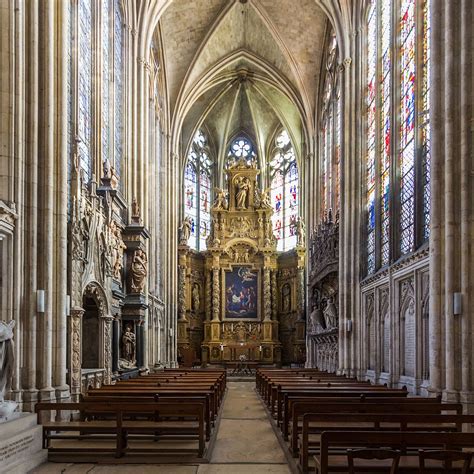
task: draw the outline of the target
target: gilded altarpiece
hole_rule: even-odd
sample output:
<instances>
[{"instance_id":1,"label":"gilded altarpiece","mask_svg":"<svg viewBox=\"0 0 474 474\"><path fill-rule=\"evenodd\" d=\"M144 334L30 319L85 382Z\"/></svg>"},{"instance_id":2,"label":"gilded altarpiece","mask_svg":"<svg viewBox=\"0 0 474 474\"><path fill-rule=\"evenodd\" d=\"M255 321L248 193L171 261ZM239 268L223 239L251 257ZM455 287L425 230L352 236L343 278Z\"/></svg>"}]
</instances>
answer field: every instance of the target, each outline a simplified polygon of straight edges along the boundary
<instances>
[{"instance_id":1,"label":"gilded altarpiece","mask_svg":"<svg viewBox=\"0 0 474 474\"><path fill-rule=\"evenodd\" d=\"M299 248L293 253L293 277L289 279L294 303L286 314L294 317L285 319L285 330L283 340L281 336L280 316L283 308L280 302L280 266L271 219L273 211L267 191L260 191L257 184L258 170L254 164L241 160L227 170L228 190L217 189L211 212L211 230L205 252L198 253L187 246L186 222L182 225L179 249L178 344L178 353L183 364L220 364L237 360L244 355L248 361L279 365L282 361L282 353L291 355L287 358L295 361L304 357L304 298L301 294L305 287L297 285L299 275L304 282L304 248ZM298 321L301 327L298 334ZM297 261L302 262L299 269Z\"/></svg>"}]
</instances>

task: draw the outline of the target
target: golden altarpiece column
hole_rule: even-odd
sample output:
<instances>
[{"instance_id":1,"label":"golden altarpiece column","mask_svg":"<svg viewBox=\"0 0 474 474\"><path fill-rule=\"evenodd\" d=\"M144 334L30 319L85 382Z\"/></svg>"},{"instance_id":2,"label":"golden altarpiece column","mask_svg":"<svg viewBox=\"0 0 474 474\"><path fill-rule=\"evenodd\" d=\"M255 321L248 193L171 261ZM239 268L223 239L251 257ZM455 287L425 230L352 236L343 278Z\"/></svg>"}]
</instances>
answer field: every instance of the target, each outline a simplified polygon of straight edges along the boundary
<instances>
[{"instance_id":1,"label":"golden altarpiece column","mask_svg":"<svg viewBox=\"0 0 474 474\"><path fill-rule=\"evenodd\" d=\"M287 354L286 362L300 362L304 355L305 340L304 331L304 297L300 293L304 292L304 274L298 270L304 268L304 246L299 246L285 258L279 257L271 219L273 211L267 191L260 191L257 181L259 171L255 164L242 159L226 170L228 190L217 189L211 211L211 226L206 252L195 252L187 244L190 233L190 222L185 218L181 227L179 251L178 354L185 365L197 362L203 365L224 363L238 360L243 355L250 361L278 365L282 363L282 353ZM287 330L281 331L279 320L284 317ZM290 273L289 266L295 270Z\"/></svg>"}]
</instances>

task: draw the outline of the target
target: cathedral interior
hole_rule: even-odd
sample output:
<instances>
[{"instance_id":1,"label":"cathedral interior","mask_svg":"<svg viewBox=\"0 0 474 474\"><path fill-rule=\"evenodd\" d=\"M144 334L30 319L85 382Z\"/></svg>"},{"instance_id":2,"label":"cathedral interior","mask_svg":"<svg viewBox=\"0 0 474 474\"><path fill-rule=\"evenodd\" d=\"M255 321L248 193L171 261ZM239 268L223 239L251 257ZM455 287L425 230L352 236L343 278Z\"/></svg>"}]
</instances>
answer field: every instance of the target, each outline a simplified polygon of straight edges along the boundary
<instances>
[{"instance_id":1,"label":"cathedral interior","mask_svg":"<svg viewBox=\"0 0 474 474\"><path fill-rule=\"evenodd\" d=\"M243 388L230 375L246 371L262 396L266 370L309 370L450 403L459 403L463 414L474 414L474 37L473 0L19 0L0 1L0 473L69 472L44 461L49 458L34 413L49 403L83 403L88 397L137 380L169 374L209 374L195 380L196 388L215 372L228 377L224 411L210 462L219 465L220 440L230 399ZM245 472L260 472L273 461L255 457L244 460L262 466ZM283 455L271 472L292 472ZM242 472L228 468L174 472Z\"/></svg>"}]
</instances>

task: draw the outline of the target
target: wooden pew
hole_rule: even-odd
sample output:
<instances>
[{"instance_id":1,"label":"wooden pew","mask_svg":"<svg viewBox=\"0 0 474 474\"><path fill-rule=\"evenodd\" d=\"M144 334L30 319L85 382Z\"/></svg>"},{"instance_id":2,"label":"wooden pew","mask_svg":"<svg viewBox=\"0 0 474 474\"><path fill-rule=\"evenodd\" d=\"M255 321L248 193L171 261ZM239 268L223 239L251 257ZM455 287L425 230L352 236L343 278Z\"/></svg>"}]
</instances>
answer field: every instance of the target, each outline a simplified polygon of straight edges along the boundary
<instances>
[{"instance_id":1,"label":"wooden pew","mask_svg":"<svg viewBox=\"0 0 474 474\"><path fill-rule=\"evenodd\" d=\"M174 401L159 401L154 403L140 404L115 402L51 403L38 403L35 408L39 422L41 418L41 412L48 411L80 411L83 415L82 421L67 422L49 421L43 422L43 447L47 449L50 460L56 453L61 459L76 460L84 460L84 455L89 460L91 454L96 454L100 460L105 455L113 455L118 458L130 453L162 455L173 455L195 454L199 457L203 457L205 446L204 417L205 404L201 402L178 403ZM69 447L51 446L51 440L90 439L102 439L105 435L115 440L115 447L104 447L100 446L83 448L79 446ZM159 440L171 437L175 440L180 437L187 440L195 439L199 442L196 451L178 447L161 449ZM138 435L159 442L151 448L129 447L128 440L130 435ZM94 419L94 414L99 415L105 413L112 415L112 419L107 420ZM148 419L142 420L131 419L131 415L147 415ZM175 418L172 423L161 421L160 417ZM195 418L195 422L191 423L186 419L190 417Z\"/></svg>"},{"instance_id":2,"label":"wooden pew","mask_svg":"<svg viewBox=\"0 0 474 474\"><path fill-rule=\"evenodd\" d=\"M339 431L343 430L352 431L393 431L397 430L404 431L454 431L461 432L464 424L474 422L474 415L414 413L409 411L396 413L387 413L387 408L379 405L373 405L368 413L347 413L343 412L331 413L305 414L303 418L303 426L299 446L299 462L302 473L308 472L308 461L310 453L317 453L321 433L327 431ZM309 435L318 433L310 443ZM398 408L389 406L390 411ZM402 409L408 406L401 405Z\"/></svg>"},{"instance_id":3,"label":"wooden pew","mask_svg":"<svg viewBox=\"0 0 474 474\"><path fill-rule=\"evenodd\" d=\"M316 474L327 474L331 472L347 472L347 458L345 454L341 455L341 450L351 448L389 446L395 449L400 449L403 453L400 459L399 472L418 472L418 449L428 448L433 449L467 449L472 450L474 446L474 433L460 432L394 431L347 431L325 431L321 434L319 454L314 456ZM380 472L380 466L375 468L368 463L364 470L375 472ZM439 465L435 468L428 466L424 469L428 472L435 469L439 472Z\"/></svg>"},{"instance_id":4,"label":"wooden pew","mask_svg":"<svg viewBox=\"0 0 474 474\"><path fill-rule=\"evenodd\" d=\"M462 406L459 404L441 404L441 400L437 398L367 397L339 399L324 397L285 397L284 406L283 420L281 429L285 440L288 440L289 428L291 422L291 433L297 432L299 422L305 413L319 413L334 409L335 414L340 410L356 412L369 412L372 410L371 405L383 405L384 409L394 411L420 413L429 413L434 414L451 411L455 414L462 414ZM293 439L292 448L294 448L295 444ZM371 404L366 409L364 405Z\"/></svg>"}]
</instances>

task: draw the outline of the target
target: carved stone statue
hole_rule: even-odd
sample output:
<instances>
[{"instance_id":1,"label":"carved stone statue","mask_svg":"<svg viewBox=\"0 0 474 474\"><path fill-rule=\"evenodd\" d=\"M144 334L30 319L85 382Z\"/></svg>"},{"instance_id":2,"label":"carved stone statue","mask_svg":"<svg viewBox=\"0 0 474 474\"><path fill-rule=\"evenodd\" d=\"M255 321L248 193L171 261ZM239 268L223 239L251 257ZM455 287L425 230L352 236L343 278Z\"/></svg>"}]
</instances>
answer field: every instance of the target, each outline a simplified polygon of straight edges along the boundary
<instances>
[{"instance_id":1,"label":"carved stone statue","mask_svg":"<svg viewBox=\"0 0 474 474\"><path fill-rule=\"evenodd\" d=\"M305 247L305 238L306 230L305 225L302 218L300 217L299 217L296 222L296 227L297 245L301 247Z\"/></svg>"},{"instance_id":2,"label":"carved stone statue","mask_svg":"<svg viewBox=\"0 0 474 474\"><path fill-rule=\"evenodd\" d=\"M189 239L191 235L192 227L192 222L191 217L187 216L183 219L183 220L179 228L179 244L182 245L187 245Z\"/></svg>"},{"instance_id":3,"label":"carved stone statue","mask_svg":"<svg viewBox=\"0 0 474 474\"><path fill-rule=\"evenodd\" d=\"M108 179L106 178L110 178L111 169L110 164L108 159L105 159L103 162L103 178Z\"/></svg>"},{"instance_id":4,"label":"carved stone statue","mask_svg":"<svg viewBox=\"0 0 474 474\"><path fill-rule=\"evenodd\" d=\"M14 362L13 333L13 329L16 321L12 320L9 322L0 321L0 421L6 421L16 409L17 403L13 401L4 401L5 394L11 389L11 382L13 374Z\"/></svg>"},{"instance_id":5,"label":"carved stone statue","mask_svg":"<svg viewBox=\"0 0 474 474\"><path fill-rule=\"evenodd\" d=\"M132 292L138 293L142 292L145 286L146 279L147 273L147 258L146 254L143 250L139 249L135 251L132 262L130 271L131 273L131 288Z\"/></svg>"},{"instance_id":6,"label":"carved stone statue","mask_svg":"<svg viewBox=\"0 0 474 474\"><path fill-rule=\"evenodd\" d=\"M115 226L114 230L115 250L113 269L113 277L117 280L121 280L121 271L123 267L123 256L126 246L122 239L121 232L118 226Z\"/></svg>"},{"instance_id":7,"label":"carved stone statue","mask_svg":"<svg viewBox=\"0 0 474 474\"><path fill-rule=\"evenodd\" d=\"M215 210L226 210L227 206L226 191L220 188L215 188L215 199L212 208Z\"/></svg>"},{"instance_id":8,"label":"carved stone statue","mask_svg":"<svg viewBox=\"0 0 474 474\"><path fill-rule=\"evenodd\" d=\"M324 329L324 317L320 307L316 305L310 315L308 331L311 333L319 333L323 331Z\"/></svg>"},{"instance_id":9,"label":"carved stone statue","mask_svg":"<svg viewBox=\"0 0 474 474\"><path fill-rule=\"evenodd\" d=\"M262 209L268 209L272 208L269 192L268 190L264 190L259 193L258 192L257 201L257 207L261 208Z\"/></svg>"},{"instance_id":10,"label":"carved stone statue","mask_svg":"<svg viewBox=\"0 0 474 474\"><path fill-rule=\"evenodd\" d=\"M327 304L325 309L324 310L324 316L326 324L326 329L330 329L338 327L338 313L332 297L328 297Z\"/></svg>"},{"instance_id":11,"label":"carved stone statue","mask_svg":"<svg viewBox=\"0 0 474 474\"><path fill-rule=\"evenodd\" d=\"M200 297L199 284L195 283L192 290L192 300L193 310L197 313L200 309Z\"/></svg>"},{"instance_id":12,"label":"carved stone statue","mask_svg":"<svg viewBox=\"0 0 474 474\"><path fill-rule=\"evenodd\" d=\"M134 364L136 360L136 337L132 330L131 325L127 325L124 332L122 336L122 355L123 359L131 364Z\"/></svg>"},{"instance_id":13,"label":"carved stone statue","mask_svg":"<svg viewBox=\"0 0 474 474\"><path fill-rule=\"evenodd\" d=\"M236 209L247 209L247 199L251 186L250 181L247 177L240 176L235 179L236 193Z\"/></svg>"},{"instance_id":14,"label":"carved stone statue","mask_svg":"<svg viewBox=\"0 0 474 474\"><path fill-rule=\"evenodd\" d=\"M132 221L135 222L140 222L141 218L141 213L140 208L138 202L136 198L133 198L132 203Z\"/></svg>"}]
</instances>

